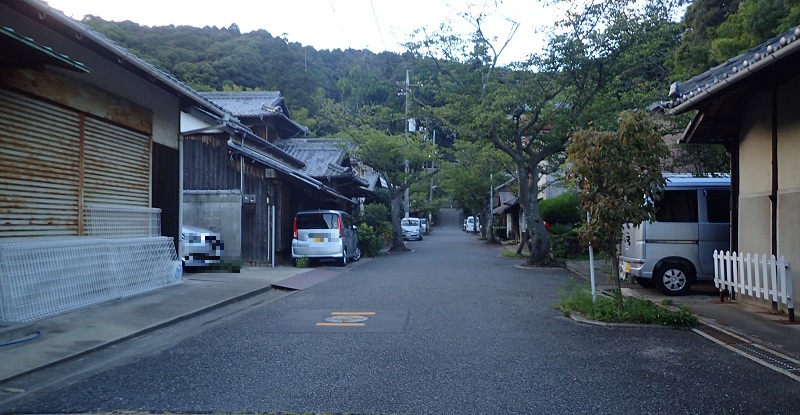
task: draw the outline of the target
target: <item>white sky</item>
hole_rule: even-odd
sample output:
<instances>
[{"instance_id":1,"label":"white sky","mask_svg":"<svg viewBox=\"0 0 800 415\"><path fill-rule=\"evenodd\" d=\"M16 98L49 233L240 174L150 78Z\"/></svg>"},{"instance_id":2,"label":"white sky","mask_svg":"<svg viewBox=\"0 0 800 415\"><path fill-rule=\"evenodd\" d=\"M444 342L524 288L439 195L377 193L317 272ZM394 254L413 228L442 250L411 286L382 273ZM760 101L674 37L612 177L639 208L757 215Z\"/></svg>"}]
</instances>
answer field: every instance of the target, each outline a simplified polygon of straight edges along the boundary
<instances>
[{"instance_id":1,"label":"white sky","mask_svg":"<svg viewBox=\"0 0 800 415\"><path fill-rule=\"evenodd\" d=\"M402 53L401 44L409 40L412 30L424 27L435 30L443 20L451 19L455 22L465 22L457 15L465 11L492 13L484 25L484 35L506 39L511 26L507 18L522 24L512 42L501 56L502 63L521 59L533 52L539 52L544 43L544 36L536 33L537 29L552 23L557 13L551 9L546 10L539 0L505 0L495 8L493 0L228 0L217 2L183 0L46 0L50 6L77 20L88 13L112 21L129 20L145 26L181 25L229 27L233 22L238 25L242 33L263 29L278 38L285 33L289 41L312 46L317 49L368 49L376 53L385 50ZM466 33L470 27L466 26L459 30Z\"/></svg>"}]
</instances>

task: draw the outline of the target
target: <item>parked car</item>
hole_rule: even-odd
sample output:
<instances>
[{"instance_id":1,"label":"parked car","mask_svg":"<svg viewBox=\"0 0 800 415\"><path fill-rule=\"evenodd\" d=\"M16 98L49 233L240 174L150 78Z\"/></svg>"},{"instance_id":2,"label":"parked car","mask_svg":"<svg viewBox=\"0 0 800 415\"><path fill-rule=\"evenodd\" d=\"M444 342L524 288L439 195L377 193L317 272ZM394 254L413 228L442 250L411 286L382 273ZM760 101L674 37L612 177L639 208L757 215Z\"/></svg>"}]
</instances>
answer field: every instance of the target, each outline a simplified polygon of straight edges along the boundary
<instances>
[{"instance_id":1,"label":"parked car","mask_svg":"<svg viewBox=\"0 0 800 415\"><path fill-rule=\"evenodd\" d=\"M465 221L465 231L469 233L472 232L479 232L480 230L480 221L478 217L474 216L469 216Z\"/></svg>"},{"instance_id":2,"label":"parked car","mask_svg":"<svg viewBox=\"0 0 800 415\"><path fill-rule=\"evenodd\" d=\"M292 258L295 266L299 258L320 259L336 259L341 266L345 266L349 260L358 261L361 257L361 251L355 226L349 214L343 211L333 210L315 210L311 211L300 211L295 215L293 229L293 237L291 246Z\"/></svg>"},{"instance_id":3,"label":"parked car","mask_svg":"<svg viewBox=\"0 0 800 415\"><path fill-rule=\"evenodd\" d=\"M430 226L428 220L424 218L420 218L420 221L422 229L424 234L429 234L430 232Z\"/></svg>"},{"instance_id":4,"label":"parked car","mask_svg":"<svg viewBox=\"0 0 800 415\"><path fill-rule=\"evenodd\" d=\"M403 218L401 221L401 225L403 237L404 240L423 240L423 233L420 222L420 219L416 218Z\"/></svg>"},{"instance_id":5,"label":"parked car","mask_svg":"<svg viewBox=\"0 0 800 415\"><path fill-rule=\"evenodd\" d=\"M191 267L202 267L221 263L224 250L224 243L219 233L203 228L194 226L184 225L182 227L180 240L183 256L182 260L184 268Z\"/></svg>"},{"instance_id":6,"label":"parked car","mask_svg":"<svg viewBox=\"0 0 800 415\"><path fill-rule=\"evenodd\" d=\"M668 177L663 196L655 204L657 211L654 223L644 222L635 226L631 224L625 225L618 264L621 275L632 275L639 284L645 287L654 287L666 295L685 295L693 283L700 280L714 280L713 250L728 250L730 231L730 178Z\"/></svg>"}]
</instances>

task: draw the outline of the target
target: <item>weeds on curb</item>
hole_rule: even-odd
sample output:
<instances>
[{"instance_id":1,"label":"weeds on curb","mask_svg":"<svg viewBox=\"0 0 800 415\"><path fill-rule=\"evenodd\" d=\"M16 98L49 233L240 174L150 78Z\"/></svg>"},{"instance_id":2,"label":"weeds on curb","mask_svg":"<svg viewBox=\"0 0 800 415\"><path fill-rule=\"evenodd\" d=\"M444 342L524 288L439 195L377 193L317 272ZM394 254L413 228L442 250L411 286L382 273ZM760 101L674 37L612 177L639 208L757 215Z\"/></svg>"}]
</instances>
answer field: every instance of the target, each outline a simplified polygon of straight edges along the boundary
<instances>
[{"instance_id":1,"label":"weeds on curb","mask_svg":"<svg viewBox=\"0 0 800 415\"><path fill-rule=\"evenodd\" d=\"M663 325L675 329L686 330L697 326L698 322L697 317L692 314L685 305L676 310L671 310L660 306L647 299L631 297L624 297L621 307L613 298L598 293L596 301L592 301L590 289L586 284L580 284L572 278L563 288L559 296L559 300L555 307L561 311L563 315L568 316L574 311L579 313L589 319L612 323L630 323Z\"/></svg>"}]
</instances>

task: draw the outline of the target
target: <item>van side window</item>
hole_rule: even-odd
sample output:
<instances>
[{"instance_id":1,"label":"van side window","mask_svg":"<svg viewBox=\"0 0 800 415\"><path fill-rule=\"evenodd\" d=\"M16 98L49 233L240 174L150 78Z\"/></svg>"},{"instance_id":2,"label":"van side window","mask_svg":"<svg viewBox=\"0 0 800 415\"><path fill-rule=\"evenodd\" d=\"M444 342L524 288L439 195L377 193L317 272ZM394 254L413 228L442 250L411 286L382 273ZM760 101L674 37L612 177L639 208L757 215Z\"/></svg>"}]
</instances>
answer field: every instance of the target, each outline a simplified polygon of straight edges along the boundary
<instances>
[{"instance_id":1,"label":"van side window","mask_svg":"<svg viewBox=\"0 0 800 415\"><path fill-rule=\"evenodd\" d=\"M666 190L659 201L654 202L657 210L656 217L656 221L661 222L698 222L697 190Z\"/></svg>"},{"instance_id":2,"label":"van side window","mask_svg":"<svg viewBox=\"0 0 800 415\"><path fill-rule=\"evenodd\" d=\"M706 196L707 214L708 222L713 223L730 223L730 190L706 190Z\"/></svg>"}]
</instances>

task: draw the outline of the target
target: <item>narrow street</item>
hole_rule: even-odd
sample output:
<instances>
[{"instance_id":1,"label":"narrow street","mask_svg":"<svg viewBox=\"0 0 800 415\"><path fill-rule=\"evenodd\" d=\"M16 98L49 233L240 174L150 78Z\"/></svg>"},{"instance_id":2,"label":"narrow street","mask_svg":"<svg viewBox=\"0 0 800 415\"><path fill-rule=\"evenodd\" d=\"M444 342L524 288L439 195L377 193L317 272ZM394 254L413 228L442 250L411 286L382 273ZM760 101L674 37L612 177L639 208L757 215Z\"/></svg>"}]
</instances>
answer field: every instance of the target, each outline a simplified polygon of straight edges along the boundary
<instances>
[{"instance_id":1,"label":"narrow street","mask_svg":"<svg viewBox=\"0 0 800 415\"><path fill-rule=\"evenodd\" d=\"M562 269L522 269L513 266L521 261L499 257L499 249L465 232L452 219L435 228L423 241L406 243L412 252L397 253L350 264L344 269L318 265L342 273L312 287L273 301L240 304L224 317L175 326L71 363L70 373L57 367L48 370L66 380L31 392L8 407L0 407L1 413L93 413L118 411L212 413L269 412L383 414L727 413L796 413L800 403L797 382L731 352L691 332L650 327L620 328L578 324L552 308L571 273ZM97 366L101 357L111 363Z\"/></svg>"}]
</instances>

